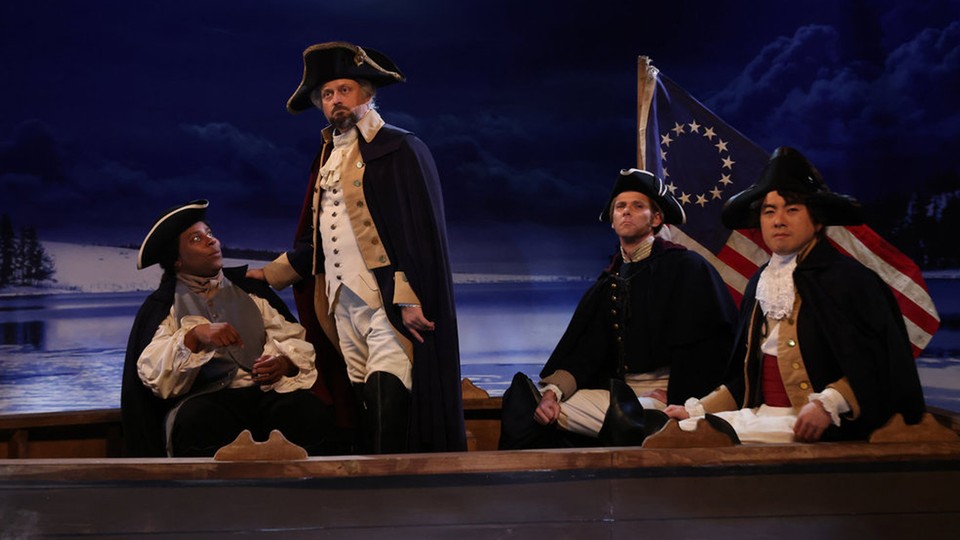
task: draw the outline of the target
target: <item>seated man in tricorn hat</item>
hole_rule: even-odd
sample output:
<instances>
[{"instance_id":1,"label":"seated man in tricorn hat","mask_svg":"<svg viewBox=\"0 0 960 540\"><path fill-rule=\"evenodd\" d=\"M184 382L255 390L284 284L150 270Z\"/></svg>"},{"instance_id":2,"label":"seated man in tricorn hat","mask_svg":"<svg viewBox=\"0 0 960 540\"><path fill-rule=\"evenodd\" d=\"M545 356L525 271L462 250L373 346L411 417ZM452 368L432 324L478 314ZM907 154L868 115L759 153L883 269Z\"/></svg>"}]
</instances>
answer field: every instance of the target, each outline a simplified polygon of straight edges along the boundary
<instances>
[{"instance_id":1,"label":"seated man in tricorn hat","mask_svg":"<svg viewBox=\"0 0 960 540\"><path fill-rule=\"evenodd\" d=\"M732 344L736 311L727 288L714 268L702 256L655 235L666 224L682 224L685 220L683 209L658 177L644 170L621 170L600 220L610 223L619 240L619 249L593 286L584 294L567 328L540 374L539 388L519 372L503 397L500 449L515 449L572 446L620 446L641 444L646 436L660 428L667 420L661 411L669 403L679 404L718 385Z\"/></svg>"},{"instance_id":2,"label":"seated man in tricorn hat","mask_svg":"<svg viewBox=\"0 0 960 540\"><path fill-rule=\"evenodd\" d=\"M262 282L245 278L246 268L223 268L221 245L206 222L207 200L198 200L170 209L156 221L139 248L138 269L158 264L165 270L159 288L144 301L130 333L121 398L126 455L211 456L247 428L257 440L265 440L273 428L314 455L338 451L331 408L310 390L317 378L314 349L282 301Z\"/></svg>"},{"instance_id":3,"label":"seated man in tricorn hat","mask_svg":"<svg viewBox=\"0 0 960 540\"><path fill-rule=\"evenodd\" d=\"M319 108L330 125L322 131L323 145L312 166L294 248L262 269L251 270L249 275L280 289L292 284L301 320L319 351L334 351L317 359L324 373L345 367L359 404L360 450L371 453L466 450L466 444L461 397L458 334L440 183L433 159L426 145L411 133L385 123L374 106L377 89L406 80L395 64L384 53L344 42L330 42L309 46L303 53L304 70L302 81L286 105L291 114Z\"/></svg>"},{"instance_id":4,"label":"seated man in tricorn hat","mask_svg":"<svg viewBox=\"0 0 960 540\"><path fill-rule=\"evenodd\" d=\"M888 286L872 271L850 257L840 254L829 242L825 233L828 225L855 225L864 222L859 205L853 198L831 192L816 169L799 151L785 147L775 150L759 181L726 202L721 216L725 226L732 229L760 228L763 240L772 253L769 263L760 268L745 288L736 342L724 383L707 396L665 409L668 415L681 421L681 427L692 429L698 417L710 412L730 423L742 442L812 442L821 440L864 439L896 413L901 413L908 424L920 421L925 409L919 378L902 315Z\"/></svg>"}]
</instances>

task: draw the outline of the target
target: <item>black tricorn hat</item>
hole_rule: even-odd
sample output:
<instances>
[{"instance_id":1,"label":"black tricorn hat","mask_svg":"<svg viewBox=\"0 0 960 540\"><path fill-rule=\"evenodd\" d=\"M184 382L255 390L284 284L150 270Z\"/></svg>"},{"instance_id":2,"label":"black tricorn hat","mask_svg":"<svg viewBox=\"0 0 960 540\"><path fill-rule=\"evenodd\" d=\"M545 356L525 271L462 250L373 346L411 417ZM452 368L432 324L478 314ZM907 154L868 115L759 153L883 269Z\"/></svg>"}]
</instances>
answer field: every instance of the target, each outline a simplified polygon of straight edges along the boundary
<instances>
[{"instance_id":1,"label":"black tricorn hat","mask_svg":"<svg viewBox=\"0 0 960 540\"><path fill-rule=\"evenodd\" d=\"M604 222L610 222L610 210L614 199L621 193L628 191L635 191L645 194L658 205L663 215L663 224L684 224L686 218L685 213L681 205L671 194L661 179L648 171L630 168L621 170L606 204L600 216L600 220Z\"/></svg>"},{"instance_id":2,"label":"black tricorn hat","mask_svg":"<svg viewBox=\"0 0 960 540\"><path fill-rule=\"evenodd\" d=\"M366 79L378 88L406 80L395 64L384 54L373 49L359 47L350 43L337 41L312 45L303 52L304 69L302 81L287 103L287 109L290 113L295 114L314 107L309 96L312 90L318 86L335 79Z\"/></svg>"},{"instance_id":3,"label":"black tricorn hat","mask_svg":"<svg viewBox=\"0 0 960 540\"><path fill-rule=\"evenodd\" d=\"M205 220L206 210L209 204L207 200L200 199L168 209L162 216L158 218L142 243L138 254L137 269L143 269L158 263L162 263L172 250L179 250L178 238L180 234L197 222Z\"/></svg>"},{"instance_id":4,"label":"black tricorn hat","mask_svg":"<svg viewBox=\"0 0 960 540\"><path fill-rule=\"evenodd\" d=\"M798 150L788 147L780 147L774 151L759 180L751 186L727 200L721 214L721 220L724 226L730 229L744 229L759 227L757 206L770 191L786 192L809 195L805 202L808 207L815 208L822 225L854 225L863 224L864 218L860 203L855 199L846 195L831 192L817 169Z\"/></svg>"}]
</instances>

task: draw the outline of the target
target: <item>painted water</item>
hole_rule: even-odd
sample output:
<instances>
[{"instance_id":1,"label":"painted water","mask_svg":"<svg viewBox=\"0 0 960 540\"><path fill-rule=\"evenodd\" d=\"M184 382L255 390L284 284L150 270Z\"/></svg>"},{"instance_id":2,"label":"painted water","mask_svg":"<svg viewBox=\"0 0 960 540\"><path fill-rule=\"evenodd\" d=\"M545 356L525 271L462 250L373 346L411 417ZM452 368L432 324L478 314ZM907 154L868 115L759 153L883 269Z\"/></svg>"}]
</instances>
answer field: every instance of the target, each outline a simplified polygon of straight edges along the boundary
<instances>
[{"instance_id":1,"label":"painted water","mask_svg":"<svg viewBox=\"0 0 960 540\"><path fill-rule=\"evenodd\" d=\"M122 292L8 296L0 298L0 414L117 408L120 402L120 384L124 352L132 319L147 292ZM485 283L457 284L456 290L461 346L461 373L494 396L502 394L516 370L535 377L563 331L581 294L590 285L588 281ZM960 296L960 279L928 279L928 283L945 323L917 362L928 405L960 412Z\"/></svg>"}]
</instances>

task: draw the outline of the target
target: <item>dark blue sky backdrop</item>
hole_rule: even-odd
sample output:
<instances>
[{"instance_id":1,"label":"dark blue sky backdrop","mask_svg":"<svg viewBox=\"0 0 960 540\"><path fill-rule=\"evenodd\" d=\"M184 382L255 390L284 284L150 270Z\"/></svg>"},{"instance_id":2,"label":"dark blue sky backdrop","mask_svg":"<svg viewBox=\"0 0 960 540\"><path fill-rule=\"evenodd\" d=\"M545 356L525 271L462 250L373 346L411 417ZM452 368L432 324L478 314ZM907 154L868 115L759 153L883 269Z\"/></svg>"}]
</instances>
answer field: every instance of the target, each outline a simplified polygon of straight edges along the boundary
<instances>
[{"instance_id":1,"label":"dark blue sky backdrop","mask_svg":"<svg viewBox=\"0 0 960 540\"><path fill-rule=\"evenodd\" d=\"M594 221L619 168L635 165L636 56L649 55L660 70L765 149L787 144L801 149L820 167L832 188L860 197L869 207L909 195L960 167L960 1L928 0L647 2L486 0L482 2L359 0L349 2L209 0L149 2L23 0L0 3L0 209L20 225L34 225L44 239L137 245L160 210L195 197L212 199L211 220L226 242L236 247L284 249L290 241L323 120L318 110L290 116L283 106L301 78L303 49L313 43L343 39L386 52L408 77L408 83L385 88L377 98L386 121L416 132L433 150L443 181L455 266L463 269L514 269L551 272L539 264L561 259L601 257L612 244L612 234Z\"/></svg>"}]
</instances>

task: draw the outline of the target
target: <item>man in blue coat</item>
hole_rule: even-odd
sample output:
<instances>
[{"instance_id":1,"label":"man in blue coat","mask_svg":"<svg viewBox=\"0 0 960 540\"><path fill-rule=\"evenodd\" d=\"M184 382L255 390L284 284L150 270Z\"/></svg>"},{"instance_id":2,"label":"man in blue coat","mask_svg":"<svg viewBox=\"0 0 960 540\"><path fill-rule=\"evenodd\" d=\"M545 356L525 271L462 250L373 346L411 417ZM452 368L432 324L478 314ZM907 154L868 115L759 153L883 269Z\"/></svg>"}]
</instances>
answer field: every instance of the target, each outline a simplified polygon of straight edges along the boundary
<instances>
[{"instance_id":1,"label":"man in blue coat","mask_svg":"<svg viewBox=\"0 0 960 540\"><path fill-rule=\"evenodd\" d=\"M856 225L864 222L858 201L830 191L815 167L797 150L787 147L776 149L757 183L727 200L721 217L725 226L732 229L760 228L764 242L772 253L769 263L759 269L745 289L736 341L723 384L702 397L666 409L668 415L681 421L681 427L692 428L698 417L711 413L731 424L742 442L814 442L824 440L865 439L897 412L910 424L919 422L925 411L921 386L903 318L889 287L874 272L835 249L827 237L828 225Z\"/></svg>"},{"instance_id":2,"label":"man in blue coat","mask_svg":"<svg viewBox=\"0 0 960 540\"><path fill-rule=\"evenodd\" d=\"M362 450L373 453L464 450L466 446L460 387L458 336L441 190L434 162L428 148L413 134L385 123L377 111L374 99L377 89L406 79L393 62L381 52L344 42L315 44L304 51L304 78L286 106L294 114L316 106L331 124L322 131L323 145L314 162L293 249L249 276L267 280L275 289L294 284L301 321L323 354L318 361L342 408L345 401L342 383L344 365L358 402Z\"/></svg>"},{"instance_id":3,"label":"man in blue coat","mask_svg":"<svg viewBox=\"0 0 960 540\"><path fill-rule=\"evenodd\" d=\"M646 171L629 169L621 171L600 219L610 223L619 240L619 249L593 286L584 294L567 328L540 374L539 388L523 374L518 374L504 395L500 449L514 449L563 446L640 445L646 435L661 427L667 418L658 412L668 404L678 404L719 384L733 336L735 309L729 292L715 269L701 256L656 235L665 224L683 224L684 210L658 177Z\"/></svg>"}]
</instances>

